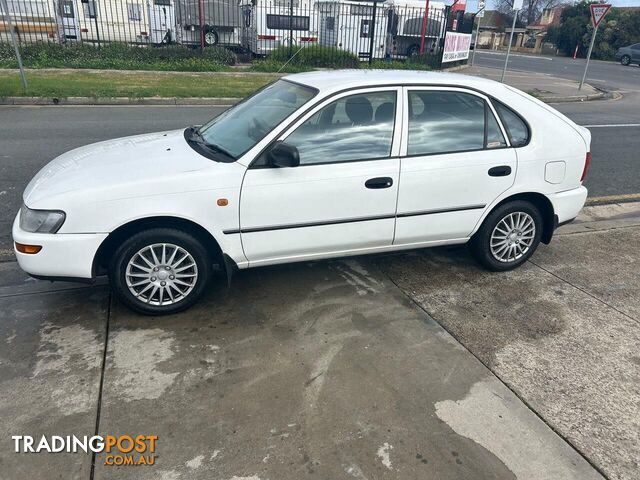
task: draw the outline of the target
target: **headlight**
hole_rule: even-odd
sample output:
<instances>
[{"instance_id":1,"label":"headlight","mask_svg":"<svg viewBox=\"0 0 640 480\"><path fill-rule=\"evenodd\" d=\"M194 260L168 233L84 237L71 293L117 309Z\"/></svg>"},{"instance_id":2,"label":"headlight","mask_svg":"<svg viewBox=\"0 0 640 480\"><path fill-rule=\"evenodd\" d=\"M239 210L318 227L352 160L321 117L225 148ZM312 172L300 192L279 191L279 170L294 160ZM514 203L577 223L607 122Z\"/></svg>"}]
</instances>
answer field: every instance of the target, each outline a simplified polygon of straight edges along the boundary
<instances>
[{"instance_id":1,"label":"headlight","mask_svg":"<svg viewBox=\"0 0 640 480\"><path fill-rule=\"evenodd\" d=\"M20 212L20 228L26 232L35 233L56 233L60 228L64 222L66 217L65 213L61 211L49 210L33 210L23 205Z\"/></svg>"}]
</instances>

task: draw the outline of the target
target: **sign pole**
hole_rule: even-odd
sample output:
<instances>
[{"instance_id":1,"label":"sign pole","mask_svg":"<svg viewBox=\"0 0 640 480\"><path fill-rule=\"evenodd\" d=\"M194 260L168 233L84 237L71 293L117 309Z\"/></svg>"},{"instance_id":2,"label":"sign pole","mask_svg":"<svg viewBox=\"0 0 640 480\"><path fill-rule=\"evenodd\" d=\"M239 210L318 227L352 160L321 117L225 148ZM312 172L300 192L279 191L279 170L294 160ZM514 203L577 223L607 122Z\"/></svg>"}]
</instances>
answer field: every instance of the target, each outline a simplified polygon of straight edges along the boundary
<instances>
[{"instance_id":1,"label":"sign pole","mask_svg":"<svg viewBox=\"0 0 640 480\"><path fill-rule=\"evenodd\" d=\"M14 29L12 21L9 12L8 5L6 0L0 0L2 6L5 13L5 20L9 28L11 34L11 38L14 48L20 72L21 80L24 93L26 93L28 87L25 73L18 45L16 38Z\"/></svg>"},{"instance_id":2,"label":"sign pole","mask_svg":"<svg viewBox=\"0 0 640 480\"><path fill-rule=\"evenodd\" d=\"M516 23L517 16L518 14L518 10L514 10L514 16L512 24L509 42L508 48L506 56L502 73L500 82L504 84L504 80L507 68L508 61L512 44L513 36ZM475 53L475 48L474 51Z\"/></svg>"},{"instance_id":3,"label":"sign pole","mask_svg":"<svg viewBox=\"0 0 640 480\"><path fill-rule=\"evenodd\" d=\"M480 28L481 21L483 17L484 16L479 16L478 19L478 23L477 25L475 38L474 47L471 60L471 66L473 66L474 65L476 49L478 48L478 40Z\"/></svg>"},{"instance_id":4,"label":"sign pole","mask_svg":"<svg viewBox=\"0 0 640 480\"><path fill-rule=\"evenodd\" d=\"M578 90L581 90L586 78L588 68L598 29L599 24L606 15L611 7L611 4L590 4L591 20L594 27L591 40L586 59L585 67L582 78L579 84Z\"/></svg>"},{"instance_id":5,"label":"sign pole","mask_svg":"<svg viewBox=\"0 0 640 480\"><path fill-rule=\"evenodd\" d=\"M589 66L590 58L595 41L598 26L596 25L593 32L592 37L588 51L586 61L586 63L582 78L579 85L578 90L581 90L586 78L587 72Z\"/></svg>"}]
</instances>

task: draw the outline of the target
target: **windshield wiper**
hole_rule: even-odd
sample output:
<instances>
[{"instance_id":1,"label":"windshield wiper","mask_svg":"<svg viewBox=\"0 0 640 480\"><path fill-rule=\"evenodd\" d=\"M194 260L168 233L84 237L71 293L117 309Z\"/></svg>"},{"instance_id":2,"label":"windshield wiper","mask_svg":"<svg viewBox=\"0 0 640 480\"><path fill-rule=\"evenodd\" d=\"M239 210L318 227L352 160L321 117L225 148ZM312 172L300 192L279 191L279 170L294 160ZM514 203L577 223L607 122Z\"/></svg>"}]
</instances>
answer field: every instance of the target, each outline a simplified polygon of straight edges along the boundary
<instances>
[{"instance_id":1,"label":"windshield wiper","mask_svg":"<svg viewBox=\"0 0 640 480\"><path fill-rule=\"evenodd\" d=\"M190 136L187 140L213 151L224 155L234 160L236 160L235 156L225 149L215 144L206 141L200 132L198 128L192 126L187 129L190 131Z\"/></svg>"}]
</instances>

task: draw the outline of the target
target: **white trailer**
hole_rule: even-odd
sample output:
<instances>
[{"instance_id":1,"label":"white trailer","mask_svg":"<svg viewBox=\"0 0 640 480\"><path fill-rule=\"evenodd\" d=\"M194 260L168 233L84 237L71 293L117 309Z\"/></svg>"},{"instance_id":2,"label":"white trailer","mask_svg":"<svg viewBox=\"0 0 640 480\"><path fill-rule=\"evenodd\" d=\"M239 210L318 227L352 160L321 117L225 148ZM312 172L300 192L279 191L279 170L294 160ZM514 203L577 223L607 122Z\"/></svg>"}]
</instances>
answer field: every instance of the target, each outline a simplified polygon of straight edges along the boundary
<instances>
[{"instance_id":1,"label":"white trailer","mask_svg":"<svg viewBox=\"0 0 640 480\"><path fill-rule=\"evenodd\" d=\"M62 42L80 41L93 43L114 42L122 42L132 44L163 44L175 42L175 9L174 0L100 0L54 0L59 36Z\"/></svg>"},{"instance_id":2,"label":"white trailer","mask_svg":"<svg viewBox=\"0 0 640 480\"><path fill-rule=\"evenodd\" d=\"M356 54L361 60L368 60L371 52L371 44L373 36L373 59L379 59L386 58L387 14L383 3L379 2L374 6L374 2L368 2L336 0L321 0L315 3L319 21L319 44L334 47Z\"/></svg>"},{"instance_id":3,"label":"white trailer","mask_svg":"<svg viewBox=\"0 0 640 480\"><path fill-rule=\"evenodd\" d=\"M311 0L271 0L267 1L257 0L252 1L246 0L241 5L243 12L244 25L243 34L243 46L252 53L256 55L265 55L278 47L291 45L295 47L302 47L317 44L318 40L318 17Z\"/></svg>"}]
</instances>

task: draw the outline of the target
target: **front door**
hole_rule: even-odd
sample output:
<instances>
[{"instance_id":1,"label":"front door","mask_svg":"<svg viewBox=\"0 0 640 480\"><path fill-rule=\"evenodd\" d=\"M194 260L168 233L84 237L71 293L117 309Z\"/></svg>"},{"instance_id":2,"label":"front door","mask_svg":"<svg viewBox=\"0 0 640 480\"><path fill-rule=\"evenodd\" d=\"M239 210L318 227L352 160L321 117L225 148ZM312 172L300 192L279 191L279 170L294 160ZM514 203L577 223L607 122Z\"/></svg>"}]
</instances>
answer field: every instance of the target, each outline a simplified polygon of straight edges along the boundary
<instances>
[{"instance_id":1,"label":"front door","mask_svg":"<svg viewBox=\"0 0 640 480\"><path fill-rule=\"evenodd\" d=\"M392 244L399 176L398 141L401 117L398 110L401 88L388 88L346 93L325 101L285 132L279 140L298 149L301 164L296 167L279 168L270 166L267 154L262 154L247 171L242 185L240 215L241 238L245 254L251 265L255 265L334 256L350 253L362 253Z\"/></svg>"},{"instance_id":2,"label":"front door","mask_svg":"<svg viewBox=\"0 0 640 480\"><path fill-rule=\"evenodd\" d=\"M506 134L498 122L492 104L482 95L462 89L422 88L405 87L404 119L407 125L403 141L396 230L394 245L415 244L468 238L487 207L514 183L517 163L515 150L508 145Z\"/></svg>"},{"instance_id":3,"label":"front door","mask_svg":"<svg viewBox=\"0 0 640 480\"><path fill-rule=\"evenodd\" d=\"M77 15L73 0L60 0L58 4L59 16L59 28L62 41L75 40L80 40L80 32Z\"/></svg>"},{"instance_id":4,"label":"front door","mask_svg":"<svg viewBox=\"0 0 640 480\"><path fill-rule=\"evenodd\" d=\"M151 43L155 44L170 43L175 40L175 16L174 7L171 0L151 0L149 9L150 29L150 37Z\"/></svg>"}]
</instances>

